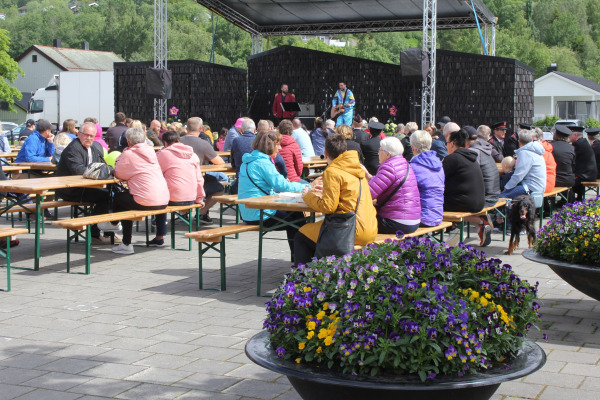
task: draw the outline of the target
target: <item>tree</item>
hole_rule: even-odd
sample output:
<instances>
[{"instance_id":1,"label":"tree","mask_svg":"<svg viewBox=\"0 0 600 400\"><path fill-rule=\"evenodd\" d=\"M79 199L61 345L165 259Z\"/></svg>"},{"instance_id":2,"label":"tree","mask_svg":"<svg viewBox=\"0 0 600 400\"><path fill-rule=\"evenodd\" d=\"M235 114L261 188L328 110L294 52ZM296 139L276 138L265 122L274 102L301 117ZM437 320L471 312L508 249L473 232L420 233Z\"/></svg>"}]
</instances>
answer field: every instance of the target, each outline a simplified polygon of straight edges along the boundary
<instances>
[{"instance_id":1,"label":"tree","mask_svg":"<svg viewBox=\"0 0 600 400\"><path fill-rule=\"evenodd\" d=\"M9 105L9 109L13 110L12 106L14 105L14 99L20 100L22 96L21 92L9 84L13 83L20 73L23 77L23 72L16 62L8 53L10 42L8 35L8 31L0 28L0 79L0 92L0 100L6 101Z\"/></svg>"}]
</instances>

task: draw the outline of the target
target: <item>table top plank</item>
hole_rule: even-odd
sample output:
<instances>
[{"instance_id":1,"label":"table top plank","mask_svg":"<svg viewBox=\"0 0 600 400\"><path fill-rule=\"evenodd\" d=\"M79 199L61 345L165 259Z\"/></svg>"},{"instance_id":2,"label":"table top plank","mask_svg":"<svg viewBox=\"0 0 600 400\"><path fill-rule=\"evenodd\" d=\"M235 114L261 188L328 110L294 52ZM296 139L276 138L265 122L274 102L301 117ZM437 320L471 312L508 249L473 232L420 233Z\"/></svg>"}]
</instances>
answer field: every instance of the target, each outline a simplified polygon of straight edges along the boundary
<instances>
[{"instance_id":1,"label":"table top plank","mask_svg":"<svg viewBox=\"0 0 600 400\"><path fill-rule=\"evenodd\" d=\"M208 172L236 172L236 169L232 167L230 163L226 163L224 164L217 165L213 164L201 165L201 170L203 173Z\"/></svg>"},{"instance_id":2,"label":"table top plank","mask_svg":"<svg viewBox=\"0 0 600 400\"><path fill-rule=\"evenodd\" d=\"M314 212L314 210L304 202L298 202L287 199L281 199L279 195L269 195L271 196L266 196L244 199L238 199L236 203L241 204L248 208L255 209L265 209L289 211L308 212Z\"/></svg>"},{"instance_id":3,"label":"table top plank","mask_svg":"<svg viewBox=\"0 0 600 400\"><path fill-rule=\"evenodd\" d=\"M86 179L79 175L73 176L62 176L58 177L54 176L49 177L25 179L0 181L0 191L35 194L41 194L46 191L67 188L81 187L96 188L103 187L109 184L120 182L120 180L115 178L111 179L101 180Z\"/></svg>"},{"instance_id":4,"label":"table top plank","mask_svg":"<svg viewBox=\"0 0 600 400\"><path fill-rule=\"evenodd\" d=\"M35 170L56 171L57 169L57 165L52 163L48 161L49 162L27 162L13 163L10 165L19 166L26 166L30 167L31 170Z\"/></svg>"}]
</instances>

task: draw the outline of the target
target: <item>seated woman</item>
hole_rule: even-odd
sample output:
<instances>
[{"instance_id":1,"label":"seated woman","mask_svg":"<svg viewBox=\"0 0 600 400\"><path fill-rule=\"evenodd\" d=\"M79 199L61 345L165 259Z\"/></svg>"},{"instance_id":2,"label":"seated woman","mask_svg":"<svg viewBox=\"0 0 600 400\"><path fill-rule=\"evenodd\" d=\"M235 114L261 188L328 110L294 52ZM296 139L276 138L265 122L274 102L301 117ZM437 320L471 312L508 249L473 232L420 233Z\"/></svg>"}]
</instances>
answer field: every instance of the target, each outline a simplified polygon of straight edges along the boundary
<instances>
[{"instance_id":1,"label":"seated woman","mask_svg":"<svg viewBox=\"0 0 600 400\"><path fill-rule=\"evenodd\" d=\"M360 163L364 165L364 157L359 143L353 140L351 140L354 136L354 131L350 126L346 125L340 125L336 127L336 133L342 136L346 139L347 151L356 151L358 154Z\"/></svg>"},{"instance_id":2,"label":"seated woman","mask_svg":"<svg viewBox=\"0 0 600 400\"><path fill-rule=\"evenodd\" d=\"M411 160L410 164L415 174L416 179L420 196L421 212L421 226L430 227L439 225L443 221L444 198L444 188L445 176L442 163L437 156L436 152L431 150L432 140L431 134L423 130L416 130L410 137L410 141L414 156Z\"/></svg>"},{"instance_id":3,"label":"seated woman","mask_svg":"<svg viewBox=\"0 0 600 400\"><path fill-rule=\"evenodd\" d=\"M461 130L451 133L447 141L448 156L444 158L443 163L445 178L444 205L444 211L479 212L484 208L485 202L485 193L483 177L481 170L477 161L477 153L465 148L469 135L465 130Z\"/></svg>"},{"instance_id":4,"label":"seated woman","mask_svg":"<svg viewBox=\"0 0 600 400\"><path fill-rule=\"evenodd\" d=\"M169 206L200 204L203 208L205 195L204 186L204 179L200 167L200 160L191 147L180 142L180 138L178 133L174 131L167 131L162 136L162 140L164 144L164 148L156 153L159 164L167 184L170 195ZM156 237L147 243L152 247L163 247L166 232L167 214L160 214L156 216Z\"/></svg>"},{"instance_id":5,"label":"seated woman","mask_svg":"<svg viewBox=\"0 0 600 400\"><path fill-rule=\"evenodd\" d=\"M280 145L280 153L284 160L288 175L287 179L291 182L299 182L301 179L303 168L302 154L298 143L292 138L293 126L291 121L287 120L282 120L278 126L278 130L282 137Z\"/></svg>"},{"instance_id":6,"label":"seated woman","mask_svg":"<svg viewBox=\"0 0 600 400\"><path fill-rule=\"evenodd\" d=\"M343 136L335 134L328 137L325 144L325 155L328 165L323 174L322 192L319 196L307 188L303 190L303 199L314 211L326 214L355 212L357 206L359 187L361 196L357 212L356 222L355 245L365 245L373 241L377 235L376 214L368 184L365 179L365 173L359 162L357 152L347 151L346 140ZM310 261L314 256L321 227L323 222L305 224L295 236L295 262L304 264Z\"/></svg>"},{"instance_id":7,"label":"seated woman","mask_svg":"<svg viewBox=\"0 0 600 400\"><path fill-rule=\"evenodd\" d=\"M306 185L295 182L290 182L278 173L273 161L279 150L282 137L279 133L273 131L258 133L252 144L253 151L243 155L240 169L238 191L238 199L245 199L270 195L273 191L282 192L301 192ZM300 212L293 212L269 210L264 210L264 217L263 226L271 227L279 223L273 217L293 221L300 220L296 225L303 225L305 216ZM241 203L239 207L242 219L248 224L258 225L260 221L260 210L247 208ZM288 226L278 230L286 230L290 249L294 255L294 245L293 238L297 231L296 227Z\"/></svg>"},{"instance_id":8,"label":"seated woman","mask_svg":"<svg viewBox=\"0 0 600 400\"><path fill-rule=\"evenodd\" d=\"M72 140L76 139L77 137L78 130L76 126L75 120L71 119L66 119L63 123L61 131L58 133L64 133Z\"/></svg>"},{"instance_id":9,"label":"seated woman","mask_svg":"<svg viewBox=\"0 0 600 400\"><path fill-rule=\"evenodd\" d=\"M421 208L416 177L409 164L403 156L404 149L399 139L395 137L387 137L380 142L379 157L380 164L377 170L377 174L373 176L365 169L366 177L368 181L372 198L377 200L377 212L378 232L385 234L394 234L399 231L405 234L412 233L418 229L420 222Z\"/></svg>"},{"instance_id":10,"label":"seated woman","mask_svg":"<svg viewBox=\"0 0 600 400\"><path fill-rule=\"evenodd\" d=\"M324 154L324 149L325 141L329 133L325 125L325 121L320 117L316 117L314 124L314 129L309 135L312 142L313 148L316 156L320 156Z\"/></svg>"},{"instance_id":11,"label":"seated woman","mask_svg":"<svg viewBox=\"0 0 600 400\"><path fill-rule=\"evenodd\" d=\"M128 190L115 194L114 201L114 211L118 212L130 210L155 210L164 209L169 202L170 196L168 186L163 175L154 149L145 143L146 135L142 128L137 127L127 129L125 136L128 146L118 158L115 163L114 175L118 178L127 181ZM134 249L131 243L133 222L129 220L121 221L123 229L122 243L112 249L115 254L134 254Z\"/></svg>"}]
</instances>

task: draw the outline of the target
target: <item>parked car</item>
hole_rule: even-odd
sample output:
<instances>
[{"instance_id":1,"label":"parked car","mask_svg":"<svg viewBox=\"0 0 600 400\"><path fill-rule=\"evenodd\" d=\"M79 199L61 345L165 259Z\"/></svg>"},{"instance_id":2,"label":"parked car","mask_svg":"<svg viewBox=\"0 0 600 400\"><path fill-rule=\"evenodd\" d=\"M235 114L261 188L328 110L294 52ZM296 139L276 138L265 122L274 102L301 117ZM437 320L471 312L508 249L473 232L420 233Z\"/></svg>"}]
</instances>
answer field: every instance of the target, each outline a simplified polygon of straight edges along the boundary
<instances>
[{"instance_id":1,"label":"parked car","mask_svg":"<svg viewBox=\"0 0 600 400\"><path fill-rule=\"evenodd\" d=\"M15 129L19 127L19 125L15 123L9 122L2 122L1 127L2 125L2 133L7 134L5 133L10 133L10 131Z\"/></svg>"},{"instance_id":2,"label":"parked car","mask_svg":"<svg viewBox=\"0 0 600 400\"><path fill-rule=\"evenodd\" d=\"M562 120L557 120L551 131L554 134L557 125L563 125L568 127L571 126L584 126L584 122L580 120L574 119L566 119Z\"/></svg>"}]
</instances>

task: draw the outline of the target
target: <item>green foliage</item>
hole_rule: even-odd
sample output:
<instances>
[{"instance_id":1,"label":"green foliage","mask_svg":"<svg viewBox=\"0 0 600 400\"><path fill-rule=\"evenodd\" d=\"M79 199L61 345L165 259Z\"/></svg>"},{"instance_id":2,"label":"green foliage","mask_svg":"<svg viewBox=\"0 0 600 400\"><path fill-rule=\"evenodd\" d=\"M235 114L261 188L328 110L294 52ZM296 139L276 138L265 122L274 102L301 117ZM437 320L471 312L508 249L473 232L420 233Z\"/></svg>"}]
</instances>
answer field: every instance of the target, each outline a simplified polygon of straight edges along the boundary
<instances>
[{"instance_id":1,"label":"green foliage","mask_svg":"<svg viewBox=\"0 0 600 400\"><path fill-rule=\"evenodd\" d=\"M557 116L553 115L546 115L545 118L539 120L534 122L535 127L536 126L542 127L544 126L549 127L553 127L554 125L559 119Z\"/></svg>"},{"instance_id":2,"label":"green foliage","mask_svg":"<svg viewBox=\"0 0 600 400\"><path fill-rule=\"evenodd\" d=\"M596 119L589 117L591 118L586 119L585 124L586 127L589 128L600 128L600 121Z\"/></svg>"},{"instance_id":3,"label":"green foliage","mask_svg":"<svg viewBox=\"0 0 600 400\"><path fill-rule=\"evenodd\" d=\"M8 36L8 32L6 30L0 29L0 79L0 100L8 102L11 111L14 104L14 98L20 100L22 96L21 92L9 84L13 83L19 74L23 75L23 71L19 68L18 63L9 56L8 52L10 40Z\"/></svg>"},{"instance_id":4,"label":"green foliage","mask_svg":"<svg viewBox=\"0 0 600 400\"><path fill-rule=\"evenodd\" d=\"M434 379L436 375L460 375L503 365L503 361L517 354L529 329L539 321L539 306L536 302L537 288L520 279L508 265L503 265L500 259L487 259L485 255L472 247L461 244L453 249L426 239L410 238L400 242L390 240L378 245L371 245L342 257L333 256L293 268L266 304L268 315L263 325L270 333L271 343L279 357L324 368L339 370L346 374L371 375L418 375L421 380Z\"/></svg>"}]
</instances>

